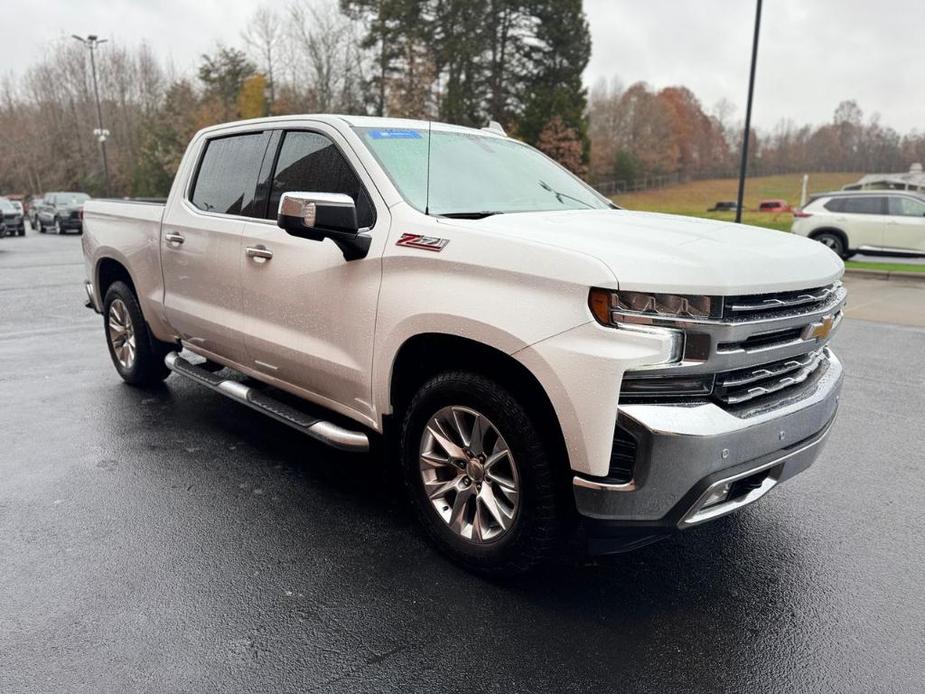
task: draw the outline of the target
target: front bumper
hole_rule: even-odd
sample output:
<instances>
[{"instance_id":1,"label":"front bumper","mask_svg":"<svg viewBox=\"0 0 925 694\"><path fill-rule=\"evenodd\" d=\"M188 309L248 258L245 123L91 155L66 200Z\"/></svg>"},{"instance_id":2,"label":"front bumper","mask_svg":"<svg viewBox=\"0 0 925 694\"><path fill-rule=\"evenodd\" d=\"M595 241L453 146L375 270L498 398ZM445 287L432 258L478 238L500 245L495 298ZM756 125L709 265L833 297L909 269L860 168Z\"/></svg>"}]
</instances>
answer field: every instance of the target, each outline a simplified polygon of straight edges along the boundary
<instances>
[{"instance_id":1,"label":"front bumper","mask_svg":"<svg viewBox=\"0 0 925 694\"><path fill-rule=\"evenodd\" d=\"M657 539L676 529L689 527L730 513L761 498L775 486L808 468L818 456L837 410L843 380L841 363L831 352L826 369L819 377L775 405L736 415L710 402L694 404L637 404L621 406L618 424L635 438L638 450L632 482L619 484L580 475L573 477L574 496L578 513L585 518L592 549L602 552L616 551ZM733 492L723 501L715 503L714 491L731 488Z\"/></svg>"}]
</instances>

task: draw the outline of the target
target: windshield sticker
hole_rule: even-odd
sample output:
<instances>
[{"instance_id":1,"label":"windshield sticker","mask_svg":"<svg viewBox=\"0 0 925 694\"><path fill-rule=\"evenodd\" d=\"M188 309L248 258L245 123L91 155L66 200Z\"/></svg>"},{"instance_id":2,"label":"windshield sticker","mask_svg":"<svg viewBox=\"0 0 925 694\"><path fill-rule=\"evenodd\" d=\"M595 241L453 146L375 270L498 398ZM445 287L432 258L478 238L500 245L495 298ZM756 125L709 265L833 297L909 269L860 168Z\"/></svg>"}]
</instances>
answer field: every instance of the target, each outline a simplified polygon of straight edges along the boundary
<instances>
[{"instance_id":1,"label":"windshield sticker","mask_svg":"<svg viewBox=\"0 0 925 694\"><path fill-rule=\"evenodd\" d=\"M368 131L371 138L374 139L421 139L421 133L413 130L389 129L384 129L382 130L372 130Z\"/></svg>"}]
</instances>

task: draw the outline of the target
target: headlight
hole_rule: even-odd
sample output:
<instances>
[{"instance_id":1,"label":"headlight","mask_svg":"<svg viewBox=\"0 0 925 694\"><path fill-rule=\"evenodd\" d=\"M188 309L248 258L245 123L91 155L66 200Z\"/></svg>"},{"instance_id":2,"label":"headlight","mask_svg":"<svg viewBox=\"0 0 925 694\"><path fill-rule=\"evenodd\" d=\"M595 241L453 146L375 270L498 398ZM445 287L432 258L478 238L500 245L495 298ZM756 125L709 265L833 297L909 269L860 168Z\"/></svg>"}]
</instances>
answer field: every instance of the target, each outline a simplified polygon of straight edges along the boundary
<instances>
[{"instance_id":1,"label":"headlight","mask_svg":"<svg viewBox=\"0 0 925 694\"><path fill-rule=\"evenodd\" d=\"M668 327L654 326L623 320L625 313L646 315L639 311L627 311L623 302L627 301L627 296L633 293L599 289L591 289L589 296L589 308L599 323L606 326L639 333L644 333L657 336L667 341L667 352L663 358L643 368L651 368L679 362L683 359L685 344L685 330ZM646 296L641 294L632 294L636 297Z\"/></svg>"},{"instance_id":2,"label":"headlight","mask_svg":"<svg viewBox=\"0 0 925 694\"><path fill-rule=\"evenodd\" d=\"M717 297L698 295L683 295L592 289L589 296L589 306L596 319L602 324L609 325L620 322L620 314L625 314L665 318L694 319L706 319L720 317L722 310L722 300Z\"/></svg>"}]
</instances>

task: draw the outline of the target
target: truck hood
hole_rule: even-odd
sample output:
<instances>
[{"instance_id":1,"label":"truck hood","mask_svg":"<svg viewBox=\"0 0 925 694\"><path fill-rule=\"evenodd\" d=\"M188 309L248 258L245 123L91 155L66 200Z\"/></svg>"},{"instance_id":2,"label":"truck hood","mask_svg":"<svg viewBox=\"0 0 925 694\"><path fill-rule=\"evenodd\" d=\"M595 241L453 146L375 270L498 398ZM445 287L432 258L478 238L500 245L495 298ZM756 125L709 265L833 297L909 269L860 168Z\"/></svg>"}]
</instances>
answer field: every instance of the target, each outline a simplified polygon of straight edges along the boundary
<instances>
[{"instance_id":1,"label":"truck hood","mask_svg":"<svg viewBox=\"0 0 925 694\"><path fill-rule=\"evenodd\" d=\"M579 252L598 258L612 270L620 288L629 290L722 295L776 292L823 286L842 276L844 266L839 257L820 243L784 232L700 218L623 210L576 210L570 211L501 214L479 220L441 219L444 224L521 239L528 243L539 243Z\"/></svg>"}]
</instances>

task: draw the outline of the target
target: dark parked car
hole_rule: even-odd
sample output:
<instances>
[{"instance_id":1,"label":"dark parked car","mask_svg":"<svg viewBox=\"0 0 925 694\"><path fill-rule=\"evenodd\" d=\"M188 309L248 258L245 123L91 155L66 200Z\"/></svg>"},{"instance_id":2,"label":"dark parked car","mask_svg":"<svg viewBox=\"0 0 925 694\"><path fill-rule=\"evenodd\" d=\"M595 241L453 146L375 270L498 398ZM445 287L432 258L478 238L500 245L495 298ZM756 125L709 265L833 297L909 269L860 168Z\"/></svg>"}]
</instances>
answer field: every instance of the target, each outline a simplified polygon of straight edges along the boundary
<instances>
[{"instance_id":1,"label":"dark parked car","mask_svg":"<svg viewBox=\"0 0 925 694\"><path fill-rule=\"evenodd\" d=\"M738 207L736 201L718 201L712 208L708 208L707 212L708 211L726 212L724 211L735 212Z\"/></svg>"},{"instance_id":2,"label":"dark parked car","mask_svg":"<svg viewBox=\"0 0 925 694\"><path fill-rule=\"evenodd\" d=\"M37 226L40 233L44 233L47 229L52 228L59 234L64 233L69 230L75 230L82 234L82 205L91 198L88 194L76 192L54 192L45 194L45 197L35 205Z\"/></svg>"},{"instance_id":3,"label":"dark parked car","mask_svg":"<svg viewBox=\"0 0 925 694\"><path fill-rule=\"evenodd\" d=\"M6 235L15 236L13 235L23 236L25 233L25 223L23 214L20 208L15 205L9 200L5 198L0 198L0 214L2 214Z\"/></svg>"},{"instance_id":4,"label":"dark parked car","mask_svg":"<svg viewBox=\"0 0 925 694\"><path fill-rule=\"evenodd\" d=\"M33 230L38 229L37 216L38 206L42 203L44 196L40 194L31 196L27 201L26 208L26 216Z\"/></svg>"}]
</instances>

